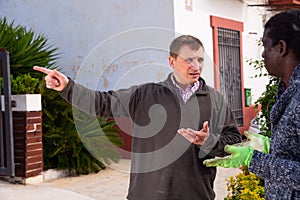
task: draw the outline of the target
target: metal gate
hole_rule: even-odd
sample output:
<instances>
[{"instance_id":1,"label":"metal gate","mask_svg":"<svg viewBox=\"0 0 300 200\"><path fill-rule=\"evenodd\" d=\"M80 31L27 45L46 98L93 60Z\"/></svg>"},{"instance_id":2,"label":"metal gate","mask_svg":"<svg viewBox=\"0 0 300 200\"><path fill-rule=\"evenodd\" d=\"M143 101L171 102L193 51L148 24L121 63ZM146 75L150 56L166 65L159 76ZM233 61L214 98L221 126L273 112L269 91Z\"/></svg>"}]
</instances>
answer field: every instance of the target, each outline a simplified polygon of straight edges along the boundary
<instances>
[{"instance_id":1,"label":"metal gate","mask_svg":"<svg viewBox=\"0 0 300 200\"><path fill-rule=\"evenodd\" d=\"M218 28L218 41L219 55L220 77L220 90L226 99L232 111L239 126L243 126L243 122L242 91L241 68L240 53L240 35L239 31L228 29L222 28Z\"/></svg>"},{"instance_id":2,"label":"metal gate","mask_svg":"<svg viewBox=\"0 0 300 200\"><path fill-rule=\"evenodd\" d=\"M5 95L1 95L0 102L1 113L0 114L0 175L11 176L15 176L14 154L13 131L12 111L11 100L10 72L9 53L4 49L0 49L0 78L2 78L0 81L0 93ZM2 92L2 85L4 82L4 89Z\"/></svg>"}]
</instances>

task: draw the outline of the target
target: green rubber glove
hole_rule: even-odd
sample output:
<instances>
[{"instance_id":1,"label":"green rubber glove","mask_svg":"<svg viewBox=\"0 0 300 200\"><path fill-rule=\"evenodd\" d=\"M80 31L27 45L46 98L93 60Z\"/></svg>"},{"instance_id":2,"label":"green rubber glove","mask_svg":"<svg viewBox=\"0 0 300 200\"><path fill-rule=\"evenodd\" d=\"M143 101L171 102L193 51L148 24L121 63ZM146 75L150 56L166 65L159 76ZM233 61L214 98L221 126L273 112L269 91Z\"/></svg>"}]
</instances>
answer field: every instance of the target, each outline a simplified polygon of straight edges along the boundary
<instances>
[{"instance_id":1,"label":"green rubber glove","mask_svg":"<svg viewBox=\"0 0 300 200\"><path fill-rule=\"evenodd\" d=\"M218 166L226 168L237 168L241 166L248 166L249 168L250 161L251 161L254 149L250 147L241 146L231 145L226 145L224 149L224 151L231 154L231 155L223 157L211 159L204 160L203 164L207 166L208 167L214 167Z\"/></svg>"},{"instance_id":2,"label":"green rubber glove","mask_svg":"<svg viewBox=\"0 0 300 200\"><path fill-rule=\"evenodd\" d=\"M245 130L244 135L250 140L248 141L251 148L252 147L254 149L264 153L267 154L269 153L270 145L270 138L262 135L260 134L255 133L251 133Z\"/></svg>"}]
</instances>

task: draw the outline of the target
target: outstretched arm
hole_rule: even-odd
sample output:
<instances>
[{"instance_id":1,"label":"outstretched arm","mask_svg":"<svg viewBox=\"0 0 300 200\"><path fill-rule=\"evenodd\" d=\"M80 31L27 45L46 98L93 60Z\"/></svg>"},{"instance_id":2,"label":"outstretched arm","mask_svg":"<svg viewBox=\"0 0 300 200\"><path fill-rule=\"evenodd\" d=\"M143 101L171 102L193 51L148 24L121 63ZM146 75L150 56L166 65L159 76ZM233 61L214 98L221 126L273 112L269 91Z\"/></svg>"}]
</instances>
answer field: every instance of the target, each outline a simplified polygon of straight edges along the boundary
<instances>
[{"instance_id":1,"label":"outstretched arm","mask_svg":"<svg viewBox=\"0 0 300 200\"><path fill-rule=\"evenodd\" d=\"M132 89L126 89L117 91L113 91L103 92L93 90L76 83L63 74L54 69L54 70L49 69L37 66L34 66L33 69L41 72L46 74L45 80L46 82L46 87L54 90L58 91L61 97L71 104L76 108L90 115L94 116L111 117L128 116L128 101L130 100L132 92L136 90L132 87Z\"/></svg>"},{"instance_id":2,"label":"outstretched arm","mask_svg":"<svg viewBox=\"0 0 300 200\"><path fill-rule=\"evenodd\" d=\"M69 80L65 75L54 69L55 70L48 69L43 67L35 66L32 68L37 71L39 71L46 74L45 80L46 82L46 87L50 89L56 90L57 91L61 91L65 88L69 81Z\"/></svg>"}]
</instances>

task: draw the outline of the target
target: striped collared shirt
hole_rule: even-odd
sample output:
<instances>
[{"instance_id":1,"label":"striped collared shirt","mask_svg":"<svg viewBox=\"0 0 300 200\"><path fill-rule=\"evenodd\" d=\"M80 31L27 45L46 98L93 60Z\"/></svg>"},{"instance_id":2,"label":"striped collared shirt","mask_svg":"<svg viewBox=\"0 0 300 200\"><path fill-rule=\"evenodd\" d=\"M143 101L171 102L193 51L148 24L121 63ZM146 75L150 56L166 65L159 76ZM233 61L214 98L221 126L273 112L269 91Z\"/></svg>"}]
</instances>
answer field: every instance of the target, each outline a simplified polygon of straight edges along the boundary
<instances>
[{"instance_id":1,"label":"striped collared shirt","mask_svg":"<svg viewBox=\"0 0 300 200\"><path fill-rule=\"evenodd\" d=\"M200 82L198 81L196 82L192 85L188 86L185 90L180 87L176 82L174 78L174 76L172 76L172 79L173 83L178 90L184 102L186 103L189 98L198 90L200 86Z\"/></svg>"}]
</instances>

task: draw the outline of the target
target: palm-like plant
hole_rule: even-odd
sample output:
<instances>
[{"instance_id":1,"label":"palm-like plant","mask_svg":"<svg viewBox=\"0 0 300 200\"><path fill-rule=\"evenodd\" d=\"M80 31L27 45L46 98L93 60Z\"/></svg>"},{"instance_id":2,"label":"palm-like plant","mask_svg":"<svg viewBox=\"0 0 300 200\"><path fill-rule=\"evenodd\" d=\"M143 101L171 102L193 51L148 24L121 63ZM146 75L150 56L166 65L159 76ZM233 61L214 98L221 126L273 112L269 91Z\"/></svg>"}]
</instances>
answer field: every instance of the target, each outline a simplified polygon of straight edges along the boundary
<instances>
[{"instance_id":1,"label":"palm-like plant","mask_svg":"<svg viewBox=\"0 0 300 200\"><path fill-rule=\"evenodd\" d=\"M0 18L0 48L5 48L10 54L10 61L11 73L13 78L12 83L18 83L13 92L16 94L21 91L29 91L23 88L28 87L34 93L40 93L42 96L43 118L43 134L44 156L44 169L55 168L66 169L77 174L96 172L105 166L104 163L108 164L112 161L119 161L119 155L116 150L110 147L111 142L117 146L121 146L122 142L117 133L117 129L114 128L114 122L108 122L103 118L98 118L100 125L105 133L104 135L100 133L96 134L92 129L85 127L85 138L92 138L93 142L97 142L101 151L93 152L88 151L82 142L77 132L73 118L73 111L71 105L61 98L57 92L45 88L43 78L43 74L35 71L31 68L35 65L44 66L58 69L56 61L59 57L58 49L52 45L48 45L48 41L43 35L37 35L31 30L26 29L26 27L18 25L14 26L14 22L8 23L6 18ZM27 86L31 83L36 85ZM39 85L35 79L38 79ZM24 80L23 84L20 80ZM82 114L82 117L86 116Z\"/></svg>"},{"instance_id":2,"label":"palm-like plant","mask_svg":"<svg viewBox=\"0 0 300 200\"><path fill-rule=\"evenodd\" d=\"M38 77L43 76L39 73L33 71L32 68L35 65L43 66L47 66L50 68L57 68L55 61L59 58L59 53L56 53L58 49L48 44L48 40L42 35L37 35L30 29L26 29L26 27L18 25L14 26L14 22L8 23L5 17L0 20L0 46L6 49L10 54L10 60L11 74L14 76L30 72Z\"/></svg>"}]
</instances>

